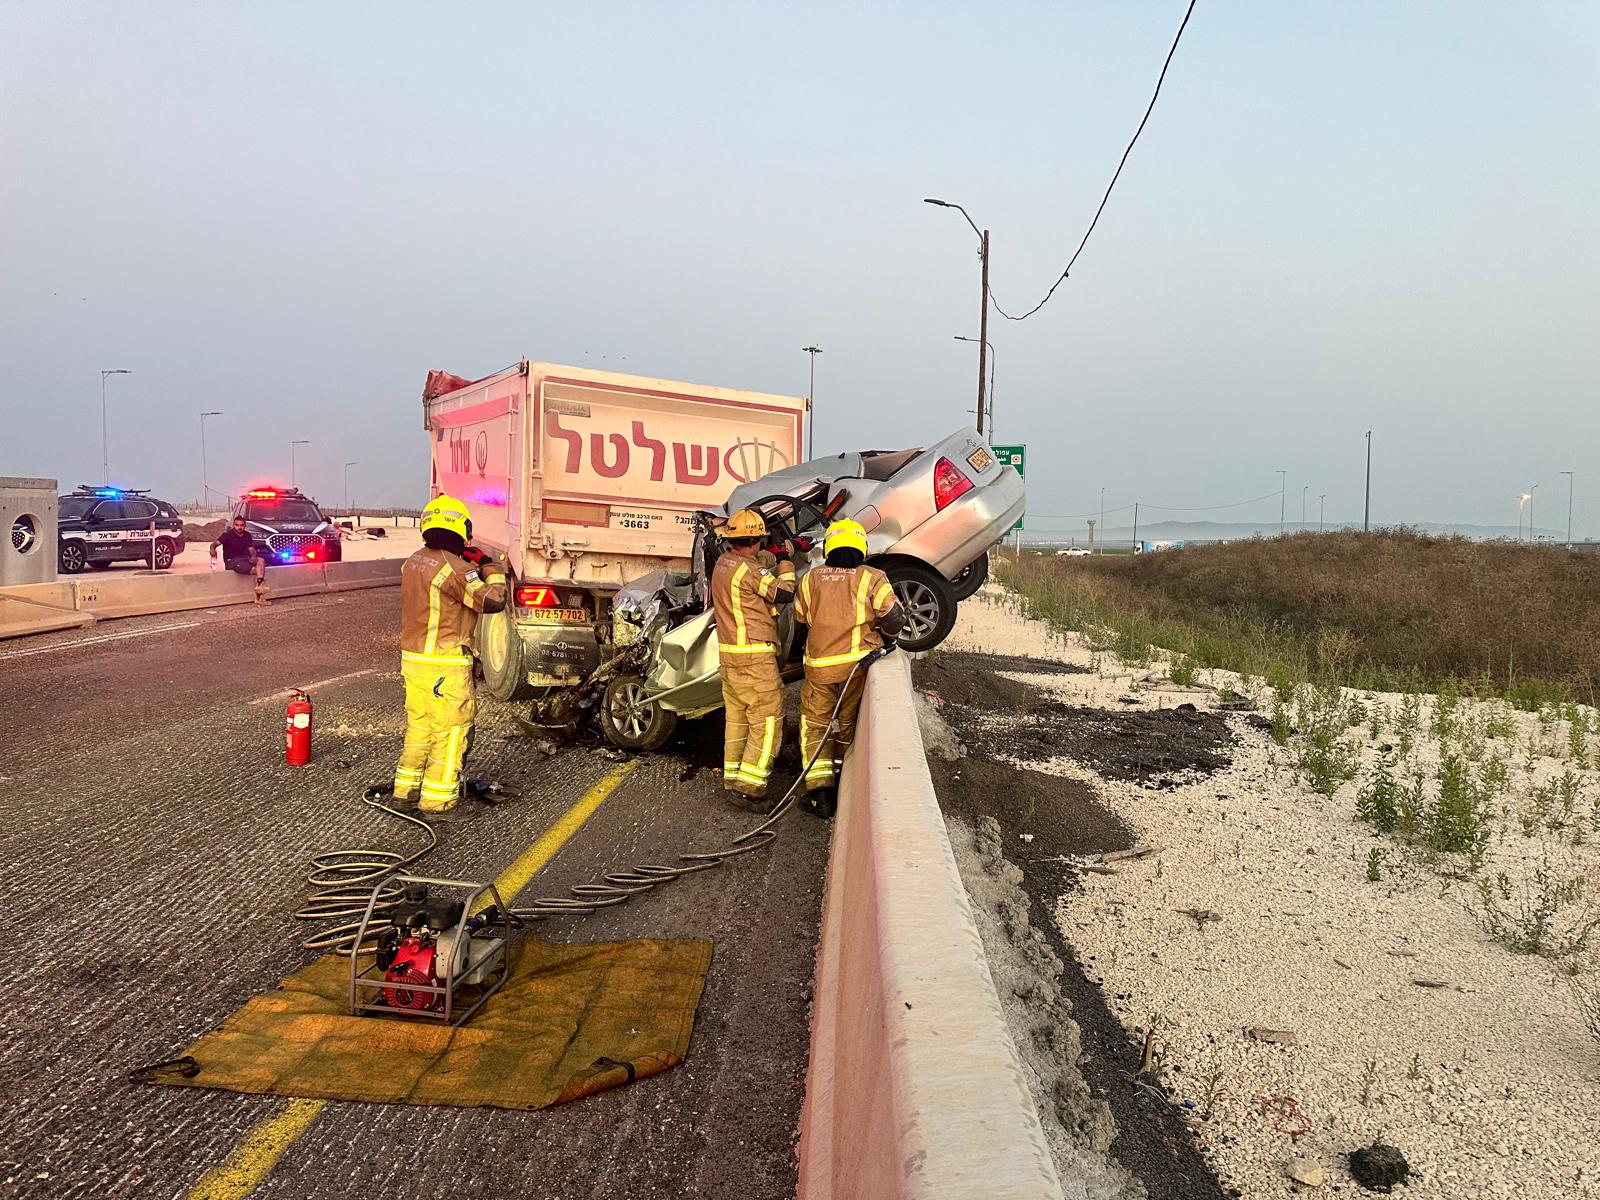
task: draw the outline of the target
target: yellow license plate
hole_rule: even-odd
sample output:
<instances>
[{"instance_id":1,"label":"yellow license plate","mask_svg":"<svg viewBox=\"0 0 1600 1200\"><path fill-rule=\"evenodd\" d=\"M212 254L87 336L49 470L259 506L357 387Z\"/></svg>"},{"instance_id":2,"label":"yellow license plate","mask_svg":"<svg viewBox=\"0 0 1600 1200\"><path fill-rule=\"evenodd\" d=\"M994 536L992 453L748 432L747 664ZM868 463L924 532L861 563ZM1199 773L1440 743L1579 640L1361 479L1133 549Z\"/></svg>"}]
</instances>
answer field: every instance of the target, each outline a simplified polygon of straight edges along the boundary
<instances>
[{"instance_id":1,"label":"yellow license plate","mask_svg":"<svg viewBox=\"0 0 1600 1200\"><path fill-rule=\"evenodd\" d=\"M588 620L586 612L580 608L541 608L531 610L530 617L536 621L559 622L582 622Z\"/></svg>"},{"instance_id":2,"label":"yellow license plate","mask_svg":"<svg viewBox=\"0 0 1600 1200\"><path fill-rule=\"evenodd\" d=\"M968 462L976 471L984 471L993 461L992 457L986 449L980 447L966 457Z\"/></svg>"}]
</instances>

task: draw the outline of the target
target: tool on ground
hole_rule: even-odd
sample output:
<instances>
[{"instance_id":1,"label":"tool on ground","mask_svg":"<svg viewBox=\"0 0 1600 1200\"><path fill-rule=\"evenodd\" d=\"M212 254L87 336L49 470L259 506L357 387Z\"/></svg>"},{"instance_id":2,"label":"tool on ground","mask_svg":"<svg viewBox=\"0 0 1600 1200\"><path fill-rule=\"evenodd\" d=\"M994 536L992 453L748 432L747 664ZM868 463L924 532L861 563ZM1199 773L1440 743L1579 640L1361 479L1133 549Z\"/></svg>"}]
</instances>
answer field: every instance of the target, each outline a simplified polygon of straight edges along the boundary
<instances>
[{"instance_id":1,"label":"tool on ground","mask_svg":"<svg viewBox=\"0 0 1600 1200\"><path fill-rule=\"evenodd\" d=\"M524 921L507 911L495 885L397 874L373 887L351 943L349 1013L354 1016L369 1014L430 1020L454 1026L465 1022L503 985L509 973L509 950ZM401 889L398 903L385 900L395 885Z\"/></svg>"},{"instance_id":2,"label":"tool on ground","mask_svg":"<svg viewBox=\"0 0 1600 1200\"><path fill-rule=\"evenodd\" d=\"M286 711L285 760L288 765L306 765L311 759L311 749L313 707L309 695L301 689L292 691Z\"/></svg>"},{"instance_id":3,"label":"tool on ground","mask_svg":"<svg viewBox=\"0 0 1600 1200\"><path fill-rule=\"evenodd\" d=\"M369 935L368 926L373 919L390 920L404 901L405 880L413 878L403 872L438 845L436 828L420 817L391 807L369 790L363 803L422 828L428 843L408 855L375 848L341 848L315 856L307 880L312 889L307 904L294 914L297 919L311 921L359 918L326 928L303 941L302 946L352 957ZM602 908L614 907L663 883L690 874L712 869L726 860L754 852L777 839L777 825L791 809L808 773L836 730L845 688L840 691L825 732L811 758L760 824L735 838L727 847L713 851L679 852L677 865L641 863L604 873L599 881L574 885L564 897L537 897L528 905L503 909L511 917L523 921L562 915L589 915ZM852 672L862 671L895 648L892 642L859 659Z\"/></svg>"}]
</instances>

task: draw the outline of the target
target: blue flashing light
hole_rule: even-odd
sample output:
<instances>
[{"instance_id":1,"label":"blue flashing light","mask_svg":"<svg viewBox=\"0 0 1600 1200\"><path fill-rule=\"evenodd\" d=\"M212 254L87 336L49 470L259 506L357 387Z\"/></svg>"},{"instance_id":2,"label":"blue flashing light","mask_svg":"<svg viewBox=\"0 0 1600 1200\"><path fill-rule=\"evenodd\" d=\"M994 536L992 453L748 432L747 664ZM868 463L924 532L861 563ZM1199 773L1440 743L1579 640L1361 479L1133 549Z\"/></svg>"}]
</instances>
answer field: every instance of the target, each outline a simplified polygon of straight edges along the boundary
<instances>
[{"instance_id":1,"label":"blue flashing light","mask_svg":"<svg viewBox=\"0 0 1600 1200\"><path fill-rule=\"evenodd\" d=\"M95 494L101 497L116 498L120 498L123 494L120 488L104 487L96 490Z\"/></svg>"}]
</instances>

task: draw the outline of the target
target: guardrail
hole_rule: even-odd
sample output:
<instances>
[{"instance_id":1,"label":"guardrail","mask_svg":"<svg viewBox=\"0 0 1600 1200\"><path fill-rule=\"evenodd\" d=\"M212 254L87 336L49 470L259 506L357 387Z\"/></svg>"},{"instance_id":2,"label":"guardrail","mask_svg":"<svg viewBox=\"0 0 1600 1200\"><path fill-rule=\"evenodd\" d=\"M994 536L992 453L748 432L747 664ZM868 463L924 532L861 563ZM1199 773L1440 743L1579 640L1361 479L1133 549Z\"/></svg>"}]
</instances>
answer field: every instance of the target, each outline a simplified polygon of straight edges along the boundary
<instances>
[{"instance_id":1,"label":"guardrail","mask_svg":"<svg viewBox=\"0 0 1600 1200\"><path fill-rule=\"evenodd\" d=\"M254 600L254 580L227 570L182 573L108 573L49 584L0 589L0 639L84 625L99 620L247 603ZM270 567L266 570L270 597L274 599L318 593L397 585L403 558Z\"/></svg>"},{"instance_id":2,"label":"guardrail","mask_svg":"<svg viewBox=\"0 0 1600 1200\"><path fill-rule=\"evenodd\" d=\"M999 1001L935 795L916 718L908 659L897 653L871 667L853 749L845 765L832 842L814 992L810 1065L800 1127L798 1195L803 1200L1051 1200L1063 1194Z\"/></svg>"}]
</instances>

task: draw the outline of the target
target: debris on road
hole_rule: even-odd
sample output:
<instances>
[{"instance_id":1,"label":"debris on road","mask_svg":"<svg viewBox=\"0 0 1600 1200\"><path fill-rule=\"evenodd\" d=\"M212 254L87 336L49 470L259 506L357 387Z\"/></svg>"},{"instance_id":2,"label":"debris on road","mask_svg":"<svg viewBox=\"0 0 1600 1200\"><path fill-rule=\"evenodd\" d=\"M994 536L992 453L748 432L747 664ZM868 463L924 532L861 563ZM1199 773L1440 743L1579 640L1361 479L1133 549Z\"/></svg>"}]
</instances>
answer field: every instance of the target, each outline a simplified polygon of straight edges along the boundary
<instances>
[{"instance_id":1,"label":"debris on road","mask_svg":"<svg viewBox=\"0 0 1600 1200\"><path fill-rule=\"evenodd\" d=\"M1402 1151L1390 1144L1374 1143L1368 1147L1354 1151L1350 1156L1351 1171L1358 1183L1367 1189L1387 1193L1395 1186L1406 1182L1410 1174L1410 1166Z\"/></svg>"}]
</instances>

